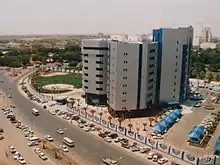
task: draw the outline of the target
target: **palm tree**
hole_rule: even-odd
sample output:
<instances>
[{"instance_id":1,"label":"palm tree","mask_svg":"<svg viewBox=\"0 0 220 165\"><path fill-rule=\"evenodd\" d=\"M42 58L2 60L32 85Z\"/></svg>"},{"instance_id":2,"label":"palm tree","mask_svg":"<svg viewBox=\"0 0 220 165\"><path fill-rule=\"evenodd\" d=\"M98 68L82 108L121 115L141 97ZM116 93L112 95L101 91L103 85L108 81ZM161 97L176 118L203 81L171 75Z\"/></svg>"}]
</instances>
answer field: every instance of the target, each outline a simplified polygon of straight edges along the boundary
<instances>
[{"instance_id":1,"label":"palm tree","mask_svg":"<svg viewBox=\"0 0 220 165\"><path fill-rule=\"evenodd\" d=\"M150 126L152 126L152 121L153 123L154 119L150 117L149 119L148 117L149 123L150 121Z\"/></svg>"},{"instance_id":2,"label":"palm tree","mask_svg":"<svg viewBox=\"0 0 220 165\"><path fill-rule=\"evenodd\" d=\"M109 123L111 123L112 117L113 116L108 116Z\"/></svg>"},{"instance_id":3,"label":"palm tree","mask_svg":"<svg viewBox=\"0 0 220 165\"><path fill-rule=\"evenodd\" d=\"M53 148L54 155L55 159L58 159L58 153L59 149L55 148Z\"/></svg>"},{"instance_id":4,"label":"palm tree","mask_svg":"<svg viewBox=\"0 0 220 165\"><path fill-rule=\"evenodd\" d=\"M147 122L143 122L143 127L144 127L143 131L146 131Z\"/></svg>"},{"instance_id":5,"label":"palm tree","mask_svg":"<svg viewBox=\"0 0 220 165\"><path fill-rule=\"evenodd\" d=\"M137 133L139 136L140 127L136 127Z\"/></svg>"},{"instance_id":6,"label":"palm tree","mask_svg":"<svg viewBox=\"0 0 220 165\"><path fill-rule=\"evenodd\" d=\"M42 142L42 148L45 149L46 149L46 145L44 144L46 144L46 140L43 139Z\"/></svg>"},{"instance_id":7,"label":"palm tree","mask_svg":"<svg viewBox=\"0 0 220 165\"><path fill-rule=\"evenodd\" d=\"M91 111L90 109L90 111L93 117L94 115L94 114L96 111L92 109Z\"/></svg>"},{"instance_id":8,"label":"palm tree","mask_svg":"<svg viewBox=\"0 0 220 165\"><path fill-rule=\"evenodd\" d=\"M131 123L128 124L129 130L130 132L133 126L133 124Z\"/></svg>"},{"instance_id":9,"label":"palm tree","mask_svg":"<svg viewBox=\"0 0 220 165\"><path fill-rule=\"evenodd\" d=\"M101 117L102 119L103 113L104 112L99 112L100 119Z\"/></svg>"},{"instance_id":10,"label":"palm tree","mask_svg":"<svg viewBox=\"0 0 220 165\"><path fill-rule=\"evenodd\" d=\"M119 119L118 117L119 126L120 128L123 120L123 119L121 116Z\"/></svg>"}]
</instances>

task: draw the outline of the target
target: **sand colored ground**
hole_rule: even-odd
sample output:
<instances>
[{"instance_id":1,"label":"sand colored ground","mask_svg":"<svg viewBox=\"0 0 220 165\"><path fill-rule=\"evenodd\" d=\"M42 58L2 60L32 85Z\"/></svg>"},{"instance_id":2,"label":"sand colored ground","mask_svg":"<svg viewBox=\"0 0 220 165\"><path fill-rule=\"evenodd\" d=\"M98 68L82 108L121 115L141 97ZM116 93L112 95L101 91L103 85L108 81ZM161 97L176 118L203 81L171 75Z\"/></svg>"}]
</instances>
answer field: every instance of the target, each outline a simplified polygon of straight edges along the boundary
<instances>
[{"instance_id":1,"label":"sand colored ground","mask_svg":"<svg viewBox=\"0 0 220 165\"><path fill-rule=\"evenodd\" d=\"M49 74L40 75L43 77L48 77L60 75L66 75L70 73L60 72L53 72L51 73L47 73Z\"/></svg>"},{"instance_id":2,"label":"sand colored ground","mask_svg":"<svg viewBox=\"0 0 220 165\"><path fill-rule=\"evenodd\" d=\"M74 90L75 89L73 85L65 84L51 84L43 86L44 89L51 90Z\"/></svg>"}]
</instances>

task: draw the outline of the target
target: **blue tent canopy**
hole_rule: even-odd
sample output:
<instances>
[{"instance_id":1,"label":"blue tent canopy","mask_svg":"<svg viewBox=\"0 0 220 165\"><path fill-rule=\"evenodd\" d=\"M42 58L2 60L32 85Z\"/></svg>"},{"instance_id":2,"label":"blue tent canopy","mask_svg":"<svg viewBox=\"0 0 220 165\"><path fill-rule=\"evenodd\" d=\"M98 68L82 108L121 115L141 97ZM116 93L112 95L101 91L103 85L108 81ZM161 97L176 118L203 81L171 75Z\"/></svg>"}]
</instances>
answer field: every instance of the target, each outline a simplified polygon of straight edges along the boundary
<instances>
[{"instance_id":1,"label":"blue tent canopy","mask_svg":"<svg viewBox=\"0 0 220 165\"><path fill-rule=\"evenodd\" d=\"M177 101L170 101L166 103L169 105L177 105L181 104Z\"/></svg>"},{"instance_id":2,"label":"blue tent canopy","mask_svg":"<svg viewBox=\"0 0 220 165\"><path fill-rule=\"evenodd\" d=\"M174 113L173 114L172 112L168 114L168 117L172 118L175 122L178 118L178 115Z\"/></svg>"},{"instance_id":3,"label":"blue tent canopy","mask_svg":"<svg viewBox=\"0 0 220 165\"><path fill-rule=\"evenodd\" d=\"M205 134L205 130L206 131L204 127L200 126L194 126L192 130L190 131L188 135L188 139L191 141L195 141L200 142L201 138L201 136Z\"/></svg>"},{"instance_id":4,"label":"blue tent canopy","mask_svg":"<svg viewBox=\"0 0 220 165\"><path fill-rule=\"evenodd\" d=\"M180 116L182 112L183 111L179 109L175 109L170 113L176 114L174 115Z\"/></svg>"},{"instance_id":5,"label":"blue tent canopy","mask_svg":"<svg viewBox=\"0 0 220 165\"><path fill-rule=\"evenodd\" d=\"M166 130L166 127L159 122L159 123L156 124L153 128L155 132L162 133Z\"/></svg>"},{"instance_id":6,"label":"blue tent canopy","mask_svg":"<svg viewBox=\"0 0 220 165\"><path fill-rule=\"evenodd\" d=\"M220 152L220 137L219 137L216 142L215 146L215 150L216 152Z\"/></svg>"},{"instance_id":7,"label":"blue tent canopy","mask_svg":"<svg viewBox=\"0 0 220 165\"><path fill-rule=\"evenodd\" d=\"M172 118L172 117L168 115L162 120L165 120L168 124L169 125L173 124L176 120L177 119Z\"/></svg>"}]
</instances>

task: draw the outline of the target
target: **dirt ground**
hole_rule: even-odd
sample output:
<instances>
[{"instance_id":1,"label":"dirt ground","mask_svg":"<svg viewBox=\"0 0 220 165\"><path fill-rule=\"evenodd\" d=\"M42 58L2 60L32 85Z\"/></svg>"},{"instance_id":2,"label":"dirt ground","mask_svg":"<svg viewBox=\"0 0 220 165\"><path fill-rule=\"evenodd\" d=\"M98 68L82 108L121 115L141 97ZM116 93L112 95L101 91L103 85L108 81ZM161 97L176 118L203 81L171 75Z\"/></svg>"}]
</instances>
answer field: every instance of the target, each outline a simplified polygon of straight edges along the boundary
<instances>
[{"instance_id":1,"label":"dirt ground","mask_svg":"<svg viewBox=\"0 0 220 165\"><path fill-rule=\"evenodd\" d=\"M59 75L66 75L70 73L60 72L53 72L51 73L47 73L49 74L40 75L43 77L49 77Z\"/></svg>"}]
</instances>

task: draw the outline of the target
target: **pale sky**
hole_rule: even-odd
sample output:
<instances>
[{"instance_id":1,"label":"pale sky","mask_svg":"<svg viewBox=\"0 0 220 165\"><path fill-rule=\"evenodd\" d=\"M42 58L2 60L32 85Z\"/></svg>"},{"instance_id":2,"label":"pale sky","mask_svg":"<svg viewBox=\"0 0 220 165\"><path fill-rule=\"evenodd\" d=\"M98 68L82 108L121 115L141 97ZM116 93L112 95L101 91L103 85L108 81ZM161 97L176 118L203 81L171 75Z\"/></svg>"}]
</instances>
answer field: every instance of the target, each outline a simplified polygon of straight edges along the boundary
<instances>
[{"instance_id":1,"label":"pale sky","mask_svg":"<svg viewBox=\"0 0 220 165\"><path fill-rule=\"evenodd\" d=\"M107 33L126 33L130 34L145 33L151 33L153 28L185 26L192 25L194 26L196 35L201 33L202 24L211 26L213 35L216 36L220 36L220 0L1 0L0 11L0 35L7 34L73 34L96 33L100 32Z\"/></svg>"}]
</instances>

